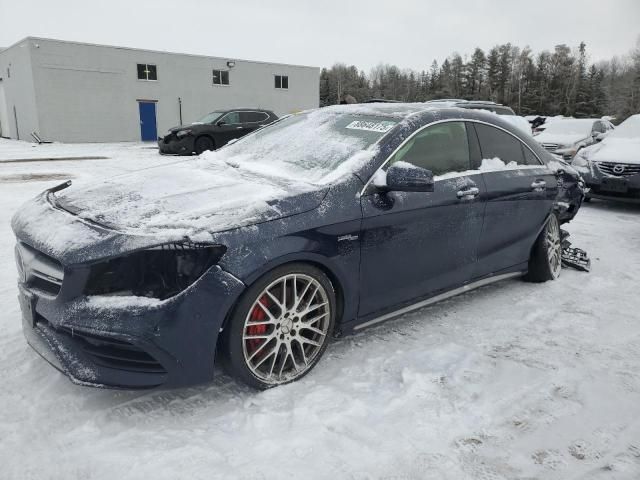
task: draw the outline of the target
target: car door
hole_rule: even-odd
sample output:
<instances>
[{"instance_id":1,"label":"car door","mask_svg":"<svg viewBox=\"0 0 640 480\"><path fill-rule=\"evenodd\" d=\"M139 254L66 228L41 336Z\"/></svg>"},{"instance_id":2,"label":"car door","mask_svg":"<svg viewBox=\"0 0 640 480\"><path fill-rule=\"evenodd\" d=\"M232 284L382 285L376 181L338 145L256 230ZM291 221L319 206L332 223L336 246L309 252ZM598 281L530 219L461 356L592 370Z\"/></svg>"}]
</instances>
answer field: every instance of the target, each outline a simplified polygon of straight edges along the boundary
<instances>
[{"instance_id":1,"label":"car door","mask_svg":"<svg viewBox=\"0 0 640 480\"><path fill-rule=\"evenodd\" d=\"M240 112L236 111L231 111L226 114L216 122L216 145L219 147L227 144L232 139L241 137L243 128L241 123Z\"/></svg>"},{"instance_id":2,"label":"car door","mask_svg":"<svg viewBox=\"0 0 640 480\"><path fill-rule=\"evenodd\" d=\"M473 123L478 136L482 157L482 175L486 188L486 207L483 227L477 253L478 261L474 277L481 277L516 267L526 266L532 247L552 208L558 191L557 177L546 165L542 163L528 146L519 140L518 136L488 124Z\"/></svg>"},{"instance_id":3,"label":"car door","mask_svg":"<svg viewBox=\"0 0 640 480\"><path fill-rule=\"evenodd\" d=\"M443 290L462 285L470 279L476 259L476 251L483 220L485 187L480 172L471 173L470 147L468 133L464 122L457 121L440 123L422 128L406 140L381 170L385 170L394 163L402 161L430 170L434 173L434 192L386 192L373 186L367 188L361 198L363 217L361 231L361 253L359 317L364 319L375 316Z\"/></svg>"}]
</instances>

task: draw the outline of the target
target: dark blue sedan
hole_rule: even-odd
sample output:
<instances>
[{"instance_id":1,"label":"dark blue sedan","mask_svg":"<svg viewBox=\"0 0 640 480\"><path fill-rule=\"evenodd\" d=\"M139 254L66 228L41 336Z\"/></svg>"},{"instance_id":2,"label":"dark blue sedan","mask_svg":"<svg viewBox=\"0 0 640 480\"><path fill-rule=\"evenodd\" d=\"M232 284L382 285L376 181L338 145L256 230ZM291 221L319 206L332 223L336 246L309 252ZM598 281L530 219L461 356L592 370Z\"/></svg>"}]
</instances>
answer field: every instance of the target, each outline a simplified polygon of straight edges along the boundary
<instances>
[{"instance_id":1,"label":"dark blue sedan","mask_svg":"<svg viewBox=\"0 0 640 480\"><path fill-rule=\"evenodd\" d=\"M211 380L217 358L231 375L256 388L266 388L301 378L319 361L332 336L352 332L479 286L517 276L536 282L556 279L561 271L561 242L558 218L569 208L577 210L582 199L564 199L560 169L549 167L549 154L530 137L489 112L413 104L367 104L325 108L288 116L213 153L89 185L62 184L27 203L13 218L24 332L31 347L78 384L119 388L145 388L188 385Z\"/></svg>"}]
</instances>

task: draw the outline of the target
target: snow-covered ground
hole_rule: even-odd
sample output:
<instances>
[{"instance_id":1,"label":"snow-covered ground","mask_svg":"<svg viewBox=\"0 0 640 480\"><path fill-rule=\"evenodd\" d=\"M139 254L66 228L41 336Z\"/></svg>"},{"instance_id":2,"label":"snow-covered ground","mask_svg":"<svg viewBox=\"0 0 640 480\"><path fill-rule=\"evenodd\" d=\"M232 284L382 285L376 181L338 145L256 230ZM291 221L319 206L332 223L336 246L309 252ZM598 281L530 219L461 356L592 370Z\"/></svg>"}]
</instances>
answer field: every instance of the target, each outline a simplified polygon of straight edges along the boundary
<instances>
[{"instance_id":1,"label":"snow-covered ground","mask_svg":"<svg viewBox=\"0 0 640 480\"><path fill-rule=\"evenodd\" d=\"M569 226L574 244L589 250L594 262L591 274L565 270L558 281L535 285L513 280L477 290L350 337L335 340L316 369L299 382L258 394L221 375L213 384L189 389L141 393L103 390L74 386L27 346L21 332L10 217L23 201L70 175L77 183L174 160L142 145L53 145L32 147L23 143L0 140L0 383L0 479L269 479L273 478L430 479L640 479L640 211L637 207L592 201ZM108 160L2 163L3 159L108 155Z\"/></svg>"}]
</instances>

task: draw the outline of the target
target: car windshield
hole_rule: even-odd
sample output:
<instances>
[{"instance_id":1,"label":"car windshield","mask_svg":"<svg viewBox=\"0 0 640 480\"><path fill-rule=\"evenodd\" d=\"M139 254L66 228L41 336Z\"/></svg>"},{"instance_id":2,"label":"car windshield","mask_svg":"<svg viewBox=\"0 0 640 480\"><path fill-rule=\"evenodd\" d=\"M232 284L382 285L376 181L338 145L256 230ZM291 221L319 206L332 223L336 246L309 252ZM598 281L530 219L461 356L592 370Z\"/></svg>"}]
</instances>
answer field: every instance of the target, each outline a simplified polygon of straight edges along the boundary
<instances>
[{"instance_id":1,"label":"car windshield","mask_svg":"<svg viewBox=\"0 0 640 480\"><path fill-rule=\"evenodd\" d=\"M617 138L636 139L640 139L640 115L635 115L630 117L613 130L608 136L608 138Z\"/></svg>"},{"instance_id":2,"label":"car windshield","mask_svg":"<svg viewBox=\"0 0 640 480\"><path fill-rule=\"evenodd\" d=\"M592 130L593 124L593 120L560 120L545 124L545 133L552 134L561 134L570 135L579 134L585 137L589 136Z\"/></svg>"},{"instance_id":3,"label":"car windshield","mask_svg":"<svg viewBox=\"0 0 640 480\"><path fill-rule=\"evenodd\" d=\"M214 111L209 113L194 123L195 124L207 124L212 123L216 120L223 114L226 112L218 111Z\"/></svg>"},{"instance_id":4,"label":"car windshield","mask_svg":"<svg viewBox=\"0 0 640 480\"><path fill-rule=\"evenodd\" d=\"M215 161L223 161L232 166L269 176L283 177L309 183L324 184L354 171L375 154L376 150L373 145L397 124L398 119L380 116L336 113L325 108L293 115L283 119L215 152L208 153L205 157Z\"/></svg>"}]
</instances>

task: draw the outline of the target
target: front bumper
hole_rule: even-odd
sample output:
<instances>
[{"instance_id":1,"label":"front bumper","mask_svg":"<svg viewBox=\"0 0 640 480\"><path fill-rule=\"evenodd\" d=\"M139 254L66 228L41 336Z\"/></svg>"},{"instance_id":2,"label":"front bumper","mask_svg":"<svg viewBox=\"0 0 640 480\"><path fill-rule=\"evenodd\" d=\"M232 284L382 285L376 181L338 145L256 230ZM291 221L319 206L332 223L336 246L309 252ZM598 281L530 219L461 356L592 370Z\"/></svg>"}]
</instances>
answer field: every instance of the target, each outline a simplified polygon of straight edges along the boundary
<instances>
[{"instance_id":1,"label":"front bumper","mask_svg":"<svg viewBox=\"0 0 640 480\"><path fill-rule=\"evenodd\" d=\"M575 167L581 174L589 190L589 196L598 198L628 200L636 200L640 201L640 173L627 175L623 169L623 174L610 174L603 170L610 170L611 168L602 166L596 162L590 162L589 167ZM616 165L615 162L607 162L606 165Z\"/></svg>"},{"instance_id":2,"label":"front bumper","mask_svg":"<svg viewBox=\"0 0 640 480\"><path fill-rule=\"evenodd\" d=\"M77 384L105 387L131 389L186 386L208 381L213 378L214 362L218 334L228 313L244 288L244 284L218 266L214 266L184 292L165 301L156 301L131 297L88 297L74 294L86 276L82 268L66 269L60 292L54 295L22 282L19 283L19 297L22 313L23 331L28 343L46 360Z\"/></svg>"},{"instance_id":3,"label":"front bumper","mask_svg":"<svg viewBox=\"0 0 640 480\"><path fill-rule=\"evenodd\" d=\"M194 140L192 136L188 135L180 139L179 139L173 135L167 135L166 137L158 139L158 145L160 153L164 154L185 155L192 155L194 148Z\"/></svg>"}]
</instances>

